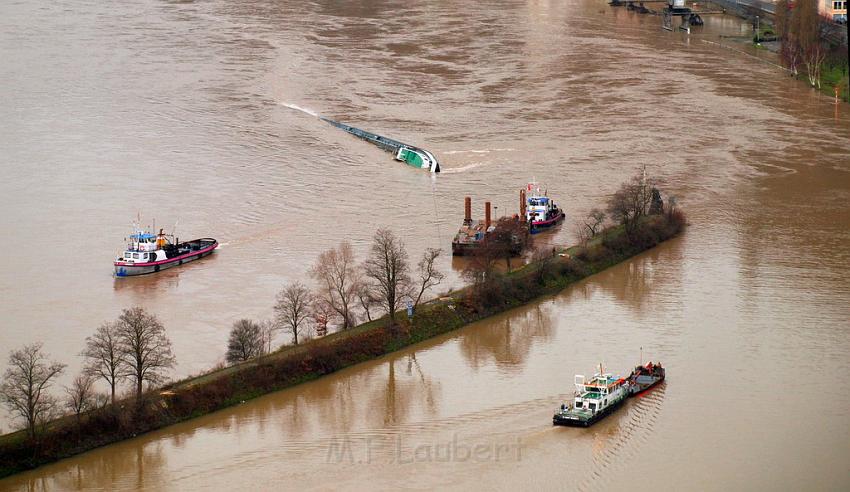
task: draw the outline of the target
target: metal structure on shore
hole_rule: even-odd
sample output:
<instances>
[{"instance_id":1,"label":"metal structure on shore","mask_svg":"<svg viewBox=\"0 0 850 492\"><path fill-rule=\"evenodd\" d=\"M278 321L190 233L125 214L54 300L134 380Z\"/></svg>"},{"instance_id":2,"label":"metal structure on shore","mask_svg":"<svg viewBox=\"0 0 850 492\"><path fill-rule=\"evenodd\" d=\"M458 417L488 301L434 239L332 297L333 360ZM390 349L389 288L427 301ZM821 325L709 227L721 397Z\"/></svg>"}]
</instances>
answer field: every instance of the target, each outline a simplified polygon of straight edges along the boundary
<instances>
[{"instance_id":1,"label":"metal structure on shore","mask_svg":"<svg viewBox=\"0 0 850 492\"><path fill-rule=\"evenodd\" d=\"M685 6L685 0L611 0L608 5L615 6L625 6L630 10L645 14L658 14L659 12L650 9L645 6L646 3L667 3L660 13L662 16L662 29L673 31L674 29L672 17L681 17L681 23L677 29L690 33L691 26L701 26L704 22L701 16L712 14L722 14L726 12L725 9L713 10L693 10L692 8Z\"/></svg>"}]
</instances>

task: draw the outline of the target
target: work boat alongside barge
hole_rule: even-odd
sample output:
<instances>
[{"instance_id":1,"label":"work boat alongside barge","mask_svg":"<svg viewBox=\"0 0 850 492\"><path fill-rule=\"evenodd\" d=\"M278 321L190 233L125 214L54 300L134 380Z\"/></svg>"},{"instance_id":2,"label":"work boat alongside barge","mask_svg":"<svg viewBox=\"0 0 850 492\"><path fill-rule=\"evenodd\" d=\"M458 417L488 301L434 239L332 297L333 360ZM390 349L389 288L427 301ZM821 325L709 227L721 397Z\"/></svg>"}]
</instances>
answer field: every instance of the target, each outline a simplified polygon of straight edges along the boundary
<instances>
[{"instance_id":1,"label":"work boat alongside barge","mask_svg":"<svg viewBox=\"0 0 850 492\"><path fill-rule=\"evenodd\" d=\"M115 275L121 277L141 275L153 273L189 262L210 255L218 246L218 242L212 238L201 238L181 243L177 241L171 242L168 236L161 229L158 235L141 232L129 235L127 249L114 261Z\"/></svg>"},{"instance_id":2,"label":"work boat alongside barge","mask_svg":"<svg viewBox=\"0 0 850 492\"><path fill-rule=\"evenodd\" d=\"M563 403L553 416L553 424L558 425L584 427L588 427L608 415L625 402L630 394L627 381L622 378L613 376L609 373L603 373L600 366L600 372L595 374L588 382L583 375L575 375L575 381L576 393L572 404Z\"/></svg>"},{"instance_id":3,"label":"work boat alongside barge","mask_svg":"<svg viewBox=\"0 0 850 492\"><path fill-rule=\"evenodd\" d=\"M529 230L531 234L535 234L555 226L565 220L565 214L545 192L541 194L539 186L534 183L529 183L525 191L529 194L525 200L525 206L526 220L529 225Z\"/></svg>"}]
</instances>

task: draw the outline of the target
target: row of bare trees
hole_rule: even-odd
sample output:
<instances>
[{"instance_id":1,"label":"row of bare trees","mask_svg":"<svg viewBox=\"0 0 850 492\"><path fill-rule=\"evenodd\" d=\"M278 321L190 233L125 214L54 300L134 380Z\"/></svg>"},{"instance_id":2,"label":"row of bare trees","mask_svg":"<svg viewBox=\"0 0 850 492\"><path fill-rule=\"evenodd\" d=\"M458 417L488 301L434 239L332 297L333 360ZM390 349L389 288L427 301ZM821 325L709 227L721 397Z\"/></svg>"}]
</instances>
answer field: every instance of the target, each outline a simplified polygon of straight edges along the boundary
<instances>
[{"instance_id":1,"label":"row of bare trees","mask_svg":"<svg viewBox=\"0 0 850 492\"><path fill-rule=\"evenodd\" d=\"M368 256L359 263L349 241L321 253L308 272L315 285L313 291L300 281L288 282L277 295L273 320L259 323L248 320L238 320L231 330L226 358L231 364L248 360L271 351L270 340L278 330L289 335L293 345L298 345L317 326L335 322L343 331L353 327L361 320L372 321L376 316L387 315L389 324L395 324L398 309L408 300L416 310L428 291L441 283L445 276L436 264L442 250L430 248L425 250L415 267L411 265L404 242L392 230L381 228L374 233Z\"/></svg>"},{"instance_id":2,"label":"row of bare trees","mask_svg":"<svg viewBox=\"0 0 850 492\"><path fill-rule=\"evenodd\" d=\"M781 49L780 53L783 61L794 76L798 75L800 67L804 67L810 86L821 88L821 69L829 51L829 46L825 39L826 32L829 27L827 20L818 13L817 0L797 0L793 2L786 0L779 0L776 5L776 28L781 39Z\"/></svg>"},{"instance_id":3,"label":"row of bare trees","mask_svg":"<svg viewBox=\"0 0 850 492\"><path fill-rule=\"evenodd\" d=\"M298 298L306 312L310 306L321 315L328 313L339 322L341 329L345 330L356 324L358 303L368 321L376 315L374 310L387 315L390 323L396 322L396 314L404 301L409 300L415 309L421 302L426 292L443 281L444 275L437 267L436 262L442 250L430 248L425 250L414 271L411 266L404 242L392 230L381 228L375 232L367 258L358 265L351 244L345 241L339 247L323 252L312 267L309 273L317 285L317 290L310 295L303 286L296 284L300 297L293 296L293 284L286 287L279 297L276 307L278 317L294 336L299 324L296 314L303 311L293 309Z\"/></svg>"},{"instance_id":4,"label":"row of bare trees","mask_svg":"<svg viewBox=\"0 0 850 492\"><path fill-rule=\"evenodd\" d=\"M117 320L102 324L92 336L88 337L82 354L86 360L83 369L65 389L64 399L48 392L66 368L65 364L49 360L40 342L10 352L9 365L0 384L0 400L13 416L24 421L29 438L34 438L39 428L60 414L63 406L74 414L78 421L85 412L110 402L115 405L117 388L122 381L129 381L132 385L136 399L140 401L146 385L153 386L164 382L167 370L173 367L176 362L163 325L157 318L139 306L124 310ZM110 387L110 396L98 395L94 390L94 383L101 379Z\"/></svg>"}]
</instances>

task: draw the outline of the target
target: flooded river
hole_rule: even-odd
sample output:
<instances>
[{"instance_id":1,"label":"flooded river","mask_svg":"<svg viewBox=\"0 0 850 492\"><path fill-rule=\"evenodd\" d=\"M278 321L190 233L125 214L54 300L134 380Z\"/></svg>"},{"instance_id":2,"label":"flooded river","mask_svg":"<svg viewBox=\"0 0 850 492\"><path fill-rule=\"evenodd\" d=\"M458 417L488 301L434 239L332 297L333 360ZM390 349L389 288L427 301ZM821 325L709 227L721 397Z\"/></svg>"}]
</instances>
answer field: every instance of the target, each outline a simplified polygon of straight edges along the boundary
<instances>
[{"instance_id":1,"label":"flooded river","mask_svg":"<svg viewBox=\"0 0 850 492\"><path fill-rule=\"evenodd\" d=\"M717 46L718 36L746 34L750 27L731 17L711 16L691 36L660 30L660 19L609 7L601 0L466 2L375 2L151 1L113 3L67 0L54 2L5 1L0 9L0 227L6 237L0 248L0 353L36 340L69 367L64 383L79 369L84 338L130 305L146 306L164 321L179 362L175 377L200 372L222 361L229 327L237 318L269 318L277 289L304 274L319 252L349 239L362 256L376 227L389 226L405 239L413 257L427 247L447 248L463 214L463 195L471 195L477 217L488 199L503 213L514 213L519 189L534 177L568 211L568 222L542 241L573 243L576 220L644 165L687 210L692 224L685 235L554 296L403 351L258 400L0 481L2 490L119 490L397 488L598 489L832 490L850 488L850 211L850 109L807 89L761 58ZM664 361L669 381L588 430L551 427L552 409L571 392L574 373L590 374L599 362L623 374L640 359L640 346L646 359ZM112 279L111 264L138 213L184 238L214 236L223 244L210 259L146 278ZM441 158L444 173L434 177L392 161L389 155L322 122L312 112L427 148ZM448 255L441 265L450 274L445 289L461 283Z\"/></svg>"}]
</instances>

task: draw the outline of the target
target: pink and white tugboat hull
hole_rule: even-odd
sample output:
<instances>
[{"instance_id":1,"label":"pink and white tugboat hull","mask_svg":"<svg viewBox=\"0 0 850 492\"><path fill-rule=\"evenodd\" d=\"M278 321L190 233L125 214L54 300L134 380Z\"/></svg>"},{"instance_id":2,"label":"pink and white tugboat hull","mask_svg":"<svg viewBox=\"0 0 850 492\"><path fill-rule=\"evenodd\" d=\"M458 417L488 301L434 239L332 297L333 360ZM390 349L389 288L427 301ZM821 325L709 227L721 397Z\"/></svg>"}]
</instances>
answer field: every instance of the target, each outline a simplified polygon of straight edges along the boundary
<instances>
[{"instance_id":1,"label":"pink and white tugboat hull","mask_svg":"<svg viewBox=\"0 0 850 492\"><path fill-rule=\"evenodd\" d=\"M177 246L179 250L175 255L158 261L142 262L114 261L115 276L121 277L143 275L157 272L202 258L211 254L220 245L215 239L209 238L202 238L182 243Z\"/></svg>"}]
</instances>

